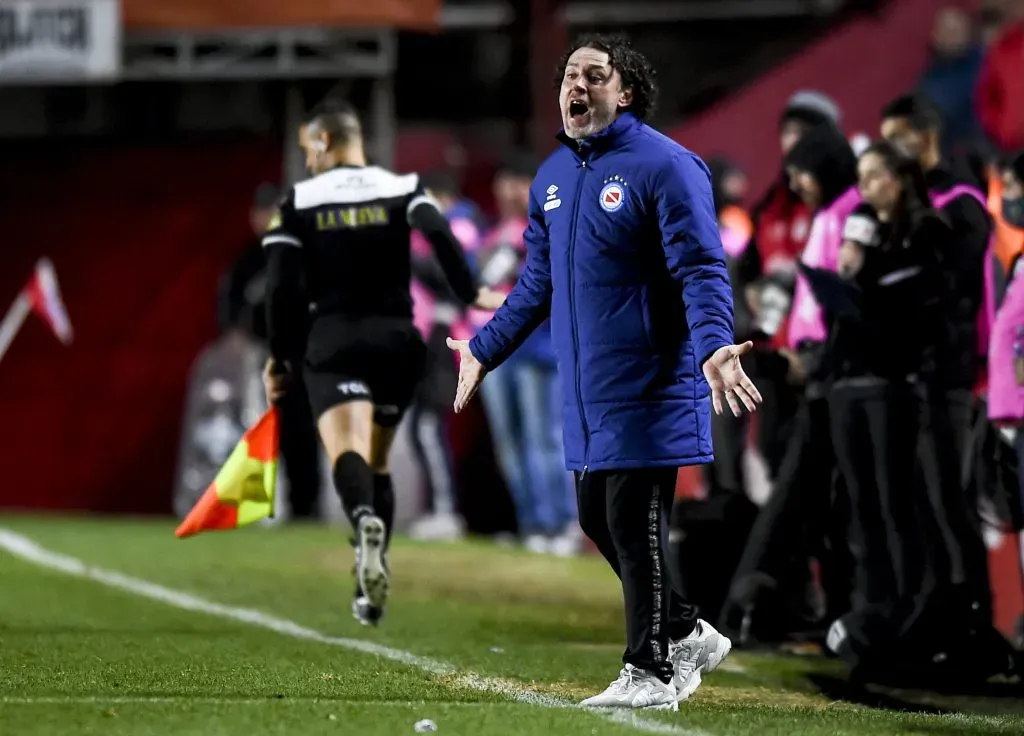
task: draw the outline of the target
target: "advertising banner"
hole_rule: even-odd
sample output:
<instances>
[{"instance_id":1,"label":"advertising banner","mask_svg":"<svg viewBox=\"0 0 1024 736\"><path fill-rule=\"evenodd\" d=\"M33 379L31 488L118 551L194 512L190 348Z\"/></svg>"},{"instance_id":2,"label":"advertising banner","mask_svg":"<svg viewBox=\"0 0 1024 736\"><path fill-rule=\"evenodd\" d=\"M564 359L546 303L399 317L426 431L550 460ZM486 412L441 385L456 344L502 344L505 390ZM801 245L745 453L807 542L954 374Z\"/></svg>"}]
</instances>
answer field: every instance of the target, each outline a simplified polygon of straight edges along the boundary
<instances>
[{"instance_id":1,"label":"advertising banner","mask_svg":"<svg viewBox=\"0 0 1024 736\"><path fill-rule=\"evenodd\" d=\"M121 55L121 12L119 0L6 0L0 4L0 84L17 83L54 83L104 80L116 78L119 72Z\"/></svg>"}]
</instances>

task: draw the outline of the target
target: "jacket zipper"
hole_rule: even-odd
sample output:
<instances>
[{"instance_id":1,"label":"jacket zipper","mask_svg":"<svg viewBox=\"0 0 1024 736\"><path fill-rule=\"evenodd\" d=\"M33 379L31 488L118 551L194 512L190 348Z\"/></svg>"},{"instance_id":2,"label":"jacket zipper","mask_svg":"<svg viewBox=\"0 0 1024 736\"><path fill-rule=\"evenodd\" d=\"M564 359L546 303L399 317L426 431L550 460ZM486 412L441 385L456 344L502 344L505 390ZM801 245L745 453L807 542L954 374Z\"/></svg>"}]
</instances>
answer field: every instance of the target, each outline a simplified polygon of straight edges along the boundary
<instances>
[{"instance_id":1,"label":"jacket zipper","mask_svg":"<svg viewBox=\"0 0 1024 736\"><path fill-rule=\"evenodd\" d=\"M569 301L573 343L575 351L575 390L577 404L585 439L584 454L584 467L581 478L586 476L588 469L589 445L589 430L586 420L582 401L581 392L580 351L577 329L574 286L575 282L574 274L575 262L574 257L576 229L579 215L579 204L584 178L588 168L586 160L581 158L580 168L583 170L578 179L575 196L572 228L570 232L569 251Z\"/></svg>"}]
</instances>

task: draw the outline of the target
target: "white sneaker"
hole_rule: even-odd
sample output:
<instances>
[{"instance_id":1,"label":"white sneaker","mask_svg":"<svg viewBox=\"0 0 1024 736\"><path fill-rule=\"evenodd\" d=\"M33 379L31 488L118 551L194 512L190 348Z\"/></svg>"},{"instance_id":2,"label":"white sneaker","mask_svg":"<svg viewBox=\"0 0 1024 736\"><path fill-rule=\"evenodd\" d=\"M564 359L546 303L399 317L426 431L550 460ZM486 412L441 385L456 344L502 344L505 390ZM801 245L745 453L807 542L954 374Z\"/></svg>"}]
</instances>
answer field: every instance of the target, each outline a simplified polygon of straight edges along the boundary
<instances>
[{"instance_id":1,"label":"white sneaker","mask_svg":"<svg viewBox=\"0 0 1024 736\"><path fill-rule=\"evenodd\" d=\"M669 659L673 666L674 672L673 681L679 702L688 699L697 689L701 683L703 675L714 671L731 651L732 644L730 639L719 632L704 620L698 619L696 627L690 635L678 642L669 642Z\"/></svg>"},{"instance_id":2,"label":"white sneaker","mask_svg":"<svg viewBox=\"0 0 1024 736\"><path fill-rule=\"evenodd\" d=\"M465 537L465 524L462 518L454 514L431 514L417 519L410 527L408 536L420 541L454 541Z\"/></svg>"},{"instance_id":3,"label":"white sneaker","mask_svg":"<svg viewBox=\"0 0 1024 736\"><path fill-rule=\"evenodd\" d=\"M356 543L357 579L361 590L372 606L383 608L387 600L389 589L388 571L383 557L386 534L386 526L380 517L373 515L366 515L360 520Z\"/></svg>"},{"instance_id":4,"label":"white sneaker","mask_svg":"<svg viewBox=\"0 0 1024 736\"><path fill-rule=\"evenodd\" d=\"M639 669L630 664L626 664L619 676L604 692L583 701L580 706L587 707L652 708L652 709L678 711L678 703L675 685L671 683L665 683L655 676L645 670Z\"/></svg>"},{"instance_id":5,"label":"white sneaker","mask_svg":"<svg viewBox=\"0 0 1024 736\"><path fill-rule=\"evenodd\" d=\"M581 553L583 543L582 532L577 529L568 529L561 534L553 538L550 542L550 552L557 557L572 557Z\"/></svg>"},{"instance_id":6,"label":"white sneaker","mask_svg":"<svg viewBox=\"0 0 1024 736\"><path fill-rule=\"evenodd\" d=\"M549 539L545 536L541 534L529 534L523 541L524 547L529 551L536 554L545 554L549 552L551 548Z\"/></svg>"}]
</instances>

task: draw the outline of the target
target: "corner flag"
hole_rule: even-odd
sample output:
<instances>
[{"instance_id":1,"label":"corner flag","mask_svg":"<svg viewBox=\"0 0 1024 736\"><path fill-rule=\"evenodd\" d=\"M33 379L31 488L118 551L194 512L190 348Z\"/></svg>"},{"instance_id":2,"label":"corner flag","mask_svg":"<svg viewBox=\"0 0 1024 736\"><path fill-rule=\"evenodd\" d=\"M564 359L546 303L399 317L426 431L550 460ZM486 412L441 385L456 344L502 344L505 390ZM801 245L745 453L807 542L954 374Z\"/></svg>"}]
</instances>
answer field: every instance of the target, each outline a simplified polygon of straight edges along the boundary
<instances>
[{"instance_id":1,"label":"corner flag","mask_svg":"<svg viewBox=\"0 0 1024 736\"><path fill-rule=\"evenodd\" d=\"M255 522L273 515L277 468L279 455L278 412L277 407L271 407L243 436L211 484L177 529L175 535L181 539L203 531L233 529Z\"/></svg>"}]
</instances>

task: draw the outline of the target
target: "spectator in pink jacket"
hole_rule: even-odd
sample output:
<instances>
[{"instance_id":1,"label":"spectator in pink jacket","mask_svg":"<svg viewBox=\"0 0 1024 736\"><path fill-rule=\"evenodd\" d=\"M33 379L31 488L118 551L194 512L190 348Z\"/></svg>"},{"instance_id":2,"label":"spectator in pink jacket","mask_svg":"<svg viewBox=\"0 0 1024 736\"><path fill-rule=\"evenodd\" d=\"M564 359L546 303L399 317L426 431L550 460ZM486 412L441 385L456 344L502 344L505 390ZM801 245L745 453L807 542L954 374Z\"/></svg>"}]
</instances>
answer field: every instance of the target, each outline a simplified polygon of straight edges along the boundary
<instances>
[{"instance_id":1,"label":"spectator in pink jacket","mask_svg":"<svg viewBox=\"0 0 1024 736\"><path fill-rule=\"evenodd\" d=\"M1001 425L1021 429L1024 422L1024 278L1020 277L1024 269L1024 261L1019 254L1011 270L1010 281L992 327L989 354L988 414L991 420ZM1003 216L1009 225L1024 229L1024 150L1016 155L1002 171L1004 183L1003 198Z\"/></svg>"},{"instance_id":2,"label":"spectator in pink jacket","mask_svg":"<svg viewBox=\"0 0 1024 736\"><path fill-rule=\"evenodd\" d=\"M824 127L807 134L787 157L786 164L793 188L815 212L810 233L801 258L805 265L834 271L837 267L845 220L861 201L861 197L855 185L856 158L845 137L836 128ZM798 277L788 329L789 344L792 349L799 349L802 344L822 342L826 337L826 328L821 309L815 300L805 278Z\"/></svg>"}]
</instances>

